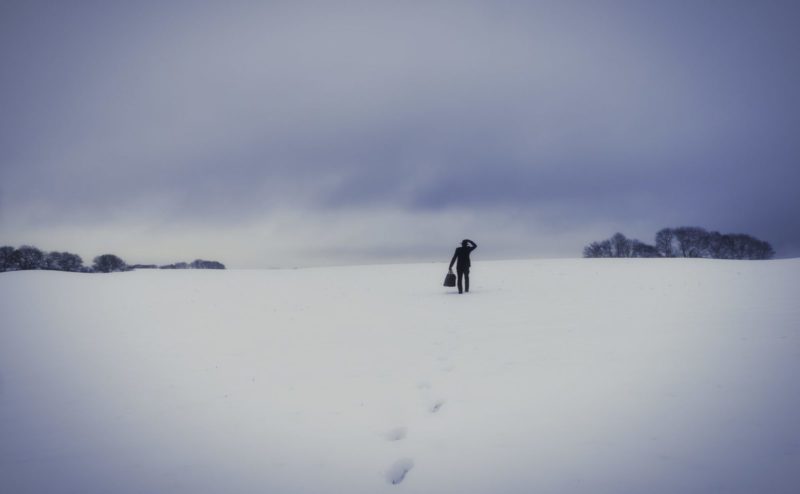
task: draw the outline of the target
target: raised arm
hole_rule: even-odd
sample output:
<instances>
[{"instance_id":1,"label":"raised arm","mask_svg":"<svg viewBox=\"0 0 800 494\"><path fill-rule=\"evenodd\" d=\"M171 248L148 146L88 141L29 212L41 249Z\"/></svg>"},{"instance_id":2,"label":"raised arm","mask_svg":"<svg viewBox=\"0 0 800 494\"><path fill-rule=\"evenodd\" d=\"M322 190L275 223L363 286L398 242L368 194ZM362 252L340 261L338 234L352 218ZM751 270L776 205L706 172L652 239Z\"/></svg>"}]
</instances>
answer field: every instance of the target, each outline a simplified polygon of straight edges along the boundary
<instances>
[{"instance_id":1,"label":"raised arm","mask_svg":"<svg viewBox=\"0 0 800 494\"><path fill-rule=\"evenodd\" d=\"M468 241L471 245L470 251L475 250L477 248L477 244L473 241L469 239L467 239Z\"/></svg>"}]
</instances>

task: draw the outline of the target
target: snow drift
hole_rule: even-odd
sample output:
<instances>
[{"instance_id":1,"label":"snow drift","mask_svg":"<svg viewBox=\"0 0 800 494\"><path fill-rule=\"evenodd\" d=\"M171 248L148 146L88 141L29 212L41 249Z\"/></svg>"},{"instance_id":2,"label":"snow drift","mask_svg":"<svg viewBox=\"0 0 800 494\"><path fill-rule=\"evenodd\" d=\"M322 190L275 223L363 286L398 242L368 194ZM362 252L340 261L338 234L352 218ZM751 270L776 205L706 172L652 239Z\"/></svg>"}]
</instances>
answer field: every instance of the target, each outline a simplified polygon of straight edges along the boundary
<instances>
[{"instance_id":1,"label":"snow drift","mask_svg":"<svg viewBox=\"0 0 800 494\"><path fill-rule=\"evenodd\" d=\"M800 491L800 308L800 260L754 262L672 259L479 261L472 268L472 293L461 295L440 286L447 265L434 264L271 270L138 272L98 275L46 272L16 272L0 274L0 491L6 493L199 493L222 492L251 493L531 493L794 493Z\"/></svg>"}]
</instances>

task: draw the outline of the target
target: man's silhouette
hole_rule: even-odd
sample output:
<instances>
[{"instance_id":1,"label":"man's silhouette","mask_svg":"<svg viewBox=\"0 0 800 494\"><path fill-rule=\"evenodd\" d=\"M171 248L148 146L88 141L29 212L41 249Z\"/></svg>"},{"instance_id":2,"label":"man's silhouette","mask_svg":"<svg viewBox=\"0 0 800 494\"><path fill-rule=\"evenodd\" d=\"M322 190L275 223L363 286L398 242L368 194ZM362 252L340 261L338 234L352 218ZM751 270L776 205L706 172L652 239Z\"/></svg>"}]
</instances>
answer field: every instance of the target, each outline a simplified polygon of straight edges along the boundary
<instances>
[{"instance_id":1,"label":"man's silhouette","mask_svg":"<svg viewBox=\"0 0 800 494\"><path fill-rule=\"evenodd\" d=\"M449 270L452 271L453 264L456 263L457 273L457 284L459 293L463 293L463 291L469 292L469 272L471 264L470 257L470 253L477 248L477 244L469 239L464 239L461 243L461 247L457 247L450 263ZM462 291L462 277L464 281L464 288Z\"/></svg>"}]
</instances>

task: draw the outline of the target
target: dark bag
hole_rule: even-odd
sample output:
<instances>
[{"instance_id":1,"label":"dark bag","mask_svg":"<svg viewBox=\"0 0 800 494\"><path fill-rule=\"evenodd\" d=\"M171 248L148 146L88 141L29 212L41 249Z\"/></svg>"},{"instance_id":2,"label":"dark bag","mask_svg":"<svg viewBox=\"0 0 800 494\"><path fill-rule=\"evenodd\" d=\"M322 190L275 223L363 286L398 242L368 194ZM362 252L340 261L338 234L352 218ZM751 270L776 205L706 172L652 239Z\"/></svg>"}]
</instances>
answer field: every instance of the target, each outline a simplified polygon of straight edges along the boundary
<instances>
[{"instance_id":1,"label":"dark bag","mask_svg":"<svg viewBox=\"0 0 800 494\"><path fill-rule=\"evenodd\" d=\"M448 287L452 287L456 286L456 276L451 270L446 276L444 281L443 286Z\"/></svg>"}]
</instances>

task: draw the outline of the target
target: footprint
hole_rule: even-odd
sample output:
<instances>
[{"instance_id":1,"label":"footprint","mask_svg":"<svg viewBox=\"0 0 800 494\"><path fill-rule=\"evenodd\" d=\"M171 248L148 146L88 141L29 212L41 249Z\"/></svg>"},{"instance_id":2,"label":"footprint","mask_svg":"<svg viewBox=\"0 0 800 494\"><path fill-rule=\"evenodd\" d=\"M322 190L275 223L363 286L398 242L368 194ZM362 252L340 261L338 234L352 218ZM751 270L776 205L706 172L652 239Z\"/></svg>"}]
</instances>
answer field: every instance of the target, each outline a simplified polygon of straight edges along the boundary
<instances>
[{"instance_id":1,"label":"footprint","mask_svg":"<svg viewBox=\"0 0 800 494\"><path fill-rule=\"evenodd\" d=\"M429 408L429 412L432 413L436 413L441 409L445 402L444 400L436 400Z\"/></svg>"},{"instance_id":2,"label":"footprint","mask_svg":"<svg viewBox=\"0 0 800 494\"><path fill-rule=\"evenodd\" d=\"M386 439L393 442L395 441L399 441L405 438L407 434L407 427L397 427L390 430L385 434Z\"/></svg>"},{"instance_id":3,"label":"footprint","mask_svg":"<svg viewBox=\"0 0 800 494\"><path fill-rule=\"evenodd\" d=\"M404 480L407 474L414 466L414 462L409 458L404 458L396 461L387 469L385 476L388 483L393 484L399 484Z\"/></svg>"}]
</instances>

